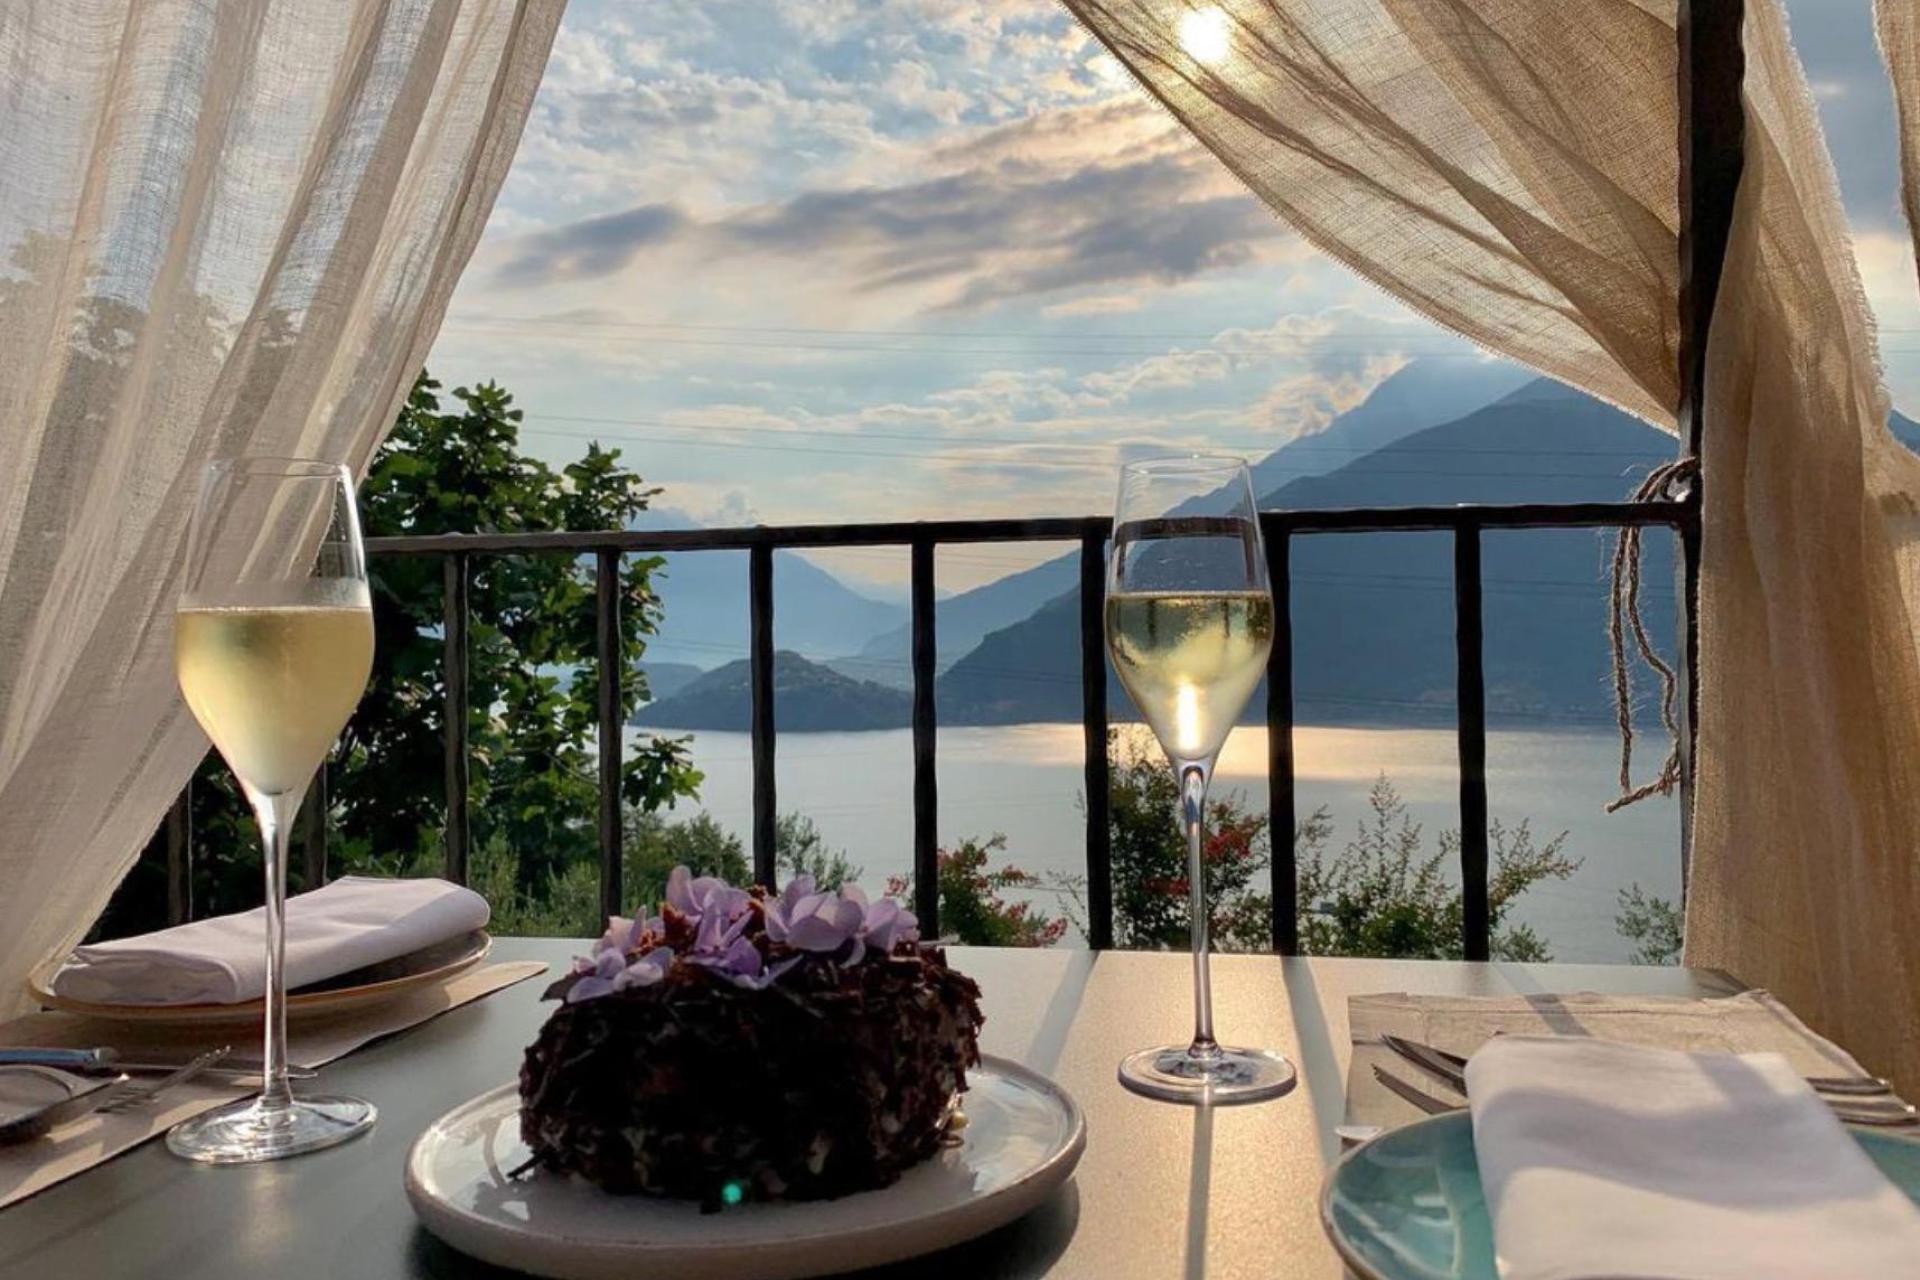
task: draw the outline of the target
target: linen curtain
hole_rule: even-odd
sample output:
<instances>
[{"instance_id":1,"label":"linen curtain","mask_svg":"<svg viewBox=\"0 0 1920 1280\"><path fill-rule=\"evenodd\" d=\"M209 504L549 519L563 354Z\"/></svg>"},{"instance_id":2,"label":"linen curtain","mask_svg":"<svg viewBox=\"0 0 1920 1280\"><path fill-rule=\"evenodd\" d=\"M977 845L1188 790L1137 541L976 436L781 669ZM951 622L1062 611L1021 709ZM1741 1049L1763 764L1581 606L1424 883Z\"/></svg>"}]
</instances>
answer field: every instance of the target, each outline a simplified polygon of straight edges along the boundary
<instances>
[{"instance_id":1,"label":"linen curtain","mask_svg":"<svg viewBox=\"0 0 1920 1280\"><path fill-rule=\"evenodd\" d=\"M1913 636L1920 611L1920 463L1889 436L1875 341L1819 123L1778 0L1747 0L1747 157L1708 357L1700 637L1700 706L1687 959L1768 987L1875 1070L1920 1089L1920 725L1920 661ZM1442 325L1672 430L1677 392L1677 45L1675 0L1064 0L1092 32L1259 197L1314 244ZM1914 0L1881 0L1879 20L1906 128L1908 210L1920 209L1915 157L1920 88Z\"/></svg>"},{"instance_id":2,"label":"linen curtain","mask_svg":"<svg viewBox=\"0 0 1920 1280\"><path fill-rule=\"evenodd\" d=\"M18 0L0 7L0 520L0 1013L17 1001L28 968L78 940L208 747L177 693L171 670L171 618L187 520L204 462L228 453L301 455L365 466L421 363L505 175L546 61L565 0Z\"/></svg>"}]
</instances>

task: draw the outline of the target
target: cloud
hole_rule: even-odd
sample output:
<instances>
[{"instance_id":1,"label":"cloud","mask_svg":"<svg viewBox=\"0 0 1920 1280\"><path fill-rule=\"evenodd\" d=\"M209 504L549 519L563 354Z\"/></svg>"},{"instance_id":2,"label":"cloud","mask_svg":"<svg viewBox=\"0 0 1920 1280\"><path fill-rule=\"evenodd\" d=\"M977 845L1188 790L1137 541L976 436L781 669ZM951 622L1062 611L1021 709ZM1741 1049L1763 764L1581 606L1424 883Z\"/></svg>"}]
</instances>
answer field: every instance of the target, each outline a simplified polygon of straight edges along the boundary
<instances>
[{"instance_id":1,"label":"cloud","mask_svg":"<svg viewBox=\"0 0 1920 1280\"><path fill-rule=\"evenodd\" d=\"M1140 309L1144 299L1137 293L1092 295L1042 307L1042 314L1049 317L1069 317L1131 313Z\"/></svg>"},{"instance_id":2,"label":"cloud","mask_svg":"<svg viewBox=\"0 0 1920 1280\"><path fill-rule=\"evenodd\" d=\"M612 275L635 266L642 251L659 247L705 261L748 254L783 260L844 294L909 294L908 312L977 310L1010 300L1124 286L1164 286L1246 263L1289 235L1262 205L1224 179L1213 159L1134 104L1050 111L1014 125L978 131L960 141L945 139L924 154L922 164L939 172L913 180L804 190L788 198L702 219L659 203L570 223L514 241L494 279L508 288Z\"/></svg>"},{"instance_id":3,"label":"cloud","mask_svg":"<svg viewBox=\"0 0 1920 1280\"><path fill-rule=\"evenodd\" d=\"M1899 225L1897 123L1887 74L1876 45L1871 5L1851 0L1788 0L1794 42L1805 66L1840 180L1849 218L1858 226L1883 227Z\"/></svg>"},{"instance_id":4,"label":"cloud","mask_svg":"<svg viewBox=\"0 0 1920 1280\"><path fill-rule=\"evenodd\" d=\"M666 204L649 204L612 214L585 219L566 226L523 236L512 242L511 254L495 271L495 281L507 287L537 285L553 281L589 279L610 275L626 267L646 248L672 239L688 222L685 214Z\"/></svg>"}]
</instances>

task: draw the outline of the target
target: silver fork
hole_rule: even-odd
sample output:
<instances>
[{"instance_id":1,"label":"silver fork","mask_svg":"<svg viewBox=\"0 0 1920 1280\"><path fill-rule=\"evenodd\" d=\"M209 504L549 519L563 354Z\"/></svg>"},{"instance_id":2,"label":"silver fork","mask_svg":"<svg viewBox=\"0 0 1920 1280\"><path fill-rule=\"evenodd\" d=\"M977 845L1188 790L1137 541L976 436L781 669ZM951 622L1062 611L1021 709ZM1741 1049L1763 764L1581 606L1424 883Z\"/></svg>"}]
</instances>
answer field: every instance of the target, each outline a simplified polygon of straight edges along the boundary
<instances>
[{"instance_id":1,"label":"silver fork","mask_svg":"<svg viewBox=\"0 0 1920 1280\"><path fill-rule=\"evenodd\" d=\"M231 1046L222 1046L199 1054L168 1075L152 1081L129 1085L97 1110L104 1114L118 1114L144 1106L163 1092L187 1081L207 1070L229 1055Z\"/></svg>"}]
</instances>

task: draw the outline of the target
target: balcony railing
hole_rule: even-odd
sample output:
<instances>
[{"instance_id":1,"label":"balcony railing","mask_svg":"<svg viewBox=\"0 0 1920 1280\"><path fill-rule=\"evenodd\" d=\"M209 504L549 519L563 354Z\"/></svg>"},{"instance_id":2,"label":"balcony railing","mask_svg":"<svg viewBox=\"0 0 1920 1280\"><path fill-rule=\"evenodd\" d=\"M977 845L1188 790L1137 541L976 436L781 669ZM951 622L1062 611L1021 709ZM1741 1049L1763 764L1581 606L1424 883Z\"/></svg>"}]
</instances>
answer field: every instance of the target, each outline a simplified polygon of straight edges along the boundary
<instances>
[{"instance_id":1,"label":"balcony railing","mask_svg":"<svg viewBox=\"0 0 1920 1280\"><path fill-rule=\"evenodd\" d=\"M936 549L955 544L1054 541L1078 543L1088 943L1096 949L1113 945L1106 658L1102 605L1109 518L1088 517L1027 520L964 520L690 530L407 536L368 539L371 556L440 556L444 573L446 875L464 884L469 854L467 637L469 568L474 556L561 553L595 556L599 797L597 816L601 907L608 916L624 910L619 782L624 748L618 575L624 555L738 549L748 551L753 865L759 883L774 885L776 812L773 555L779 549L904 546L910 551L913 766L913 907L929 937L939 934L936 750ZM1263 512L1261 518L1276 608L1274 641L1267 674L1268 803L1272 846L1272 948L1285 955L1299 950L1294 841L1296 818L1290 549L1294 538L1329 533L1446 532L1453 540L1463 946L1466 959L1488 959L1491 939L1481 558L1483 530L1666 527L1678 531L1683 558L1698 555L1698 491L1678 500L1643 503L1480 505ZM168 828L170 916L186 918L189 859L184 818L179 806ZM1692 688L1693 596L1683 595L1679 649L1686 686ZM324 834L307 853L309 880L324 879Z\"/></svg>"}]
</instances>

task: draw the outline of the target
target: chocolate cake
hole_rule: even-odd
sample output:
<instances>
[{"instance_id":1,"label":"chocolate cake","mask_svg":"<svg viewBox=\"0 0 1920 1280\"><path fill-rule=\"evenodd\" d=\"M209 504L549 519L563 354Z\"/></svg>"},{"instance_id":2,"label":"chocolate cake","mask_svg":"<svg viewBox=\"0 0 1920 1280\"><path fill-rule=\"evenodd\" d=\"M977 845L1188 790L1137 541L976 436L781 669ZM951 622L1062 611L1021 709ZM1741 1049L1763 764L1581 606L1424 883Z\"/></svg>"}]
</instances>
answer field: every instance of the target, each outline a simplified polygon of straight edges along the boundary
<instances>
[{"instance_id":1,"label":"chocolate cake","mask_svg":"<svg viewBox=\"0 0 1920 1280\"><path fill-rule=\"evenodd\" d=\"M824 894L800 876L777 898L675 869L658 918L614 921L591 955L546 993L562 1001L527 1051L519 1079L522 1135L538 1169L579 1175L609 1191L697 1199L709 1210L749 1200L828 1198L887 1185L941 1147L969 1068L978 1064L979 993L975 982L949 967L941 948L919 943L915 917L889 900L870 903L855 887Z\"/></svg>"}]
</instances>

